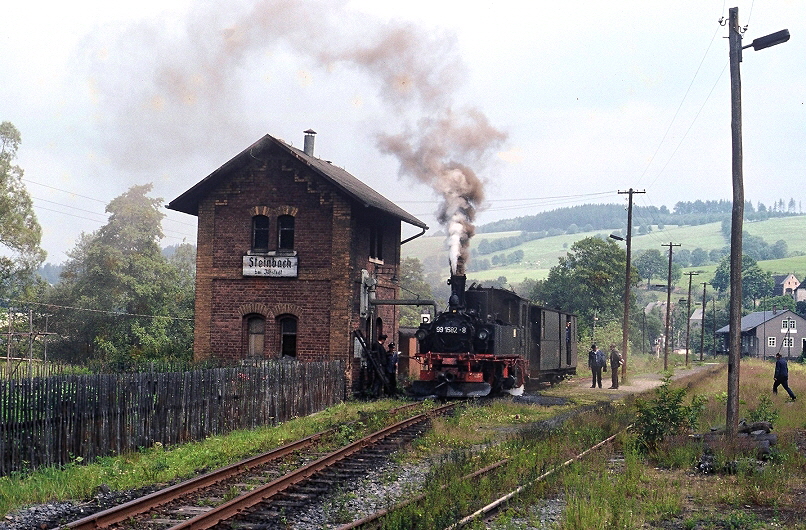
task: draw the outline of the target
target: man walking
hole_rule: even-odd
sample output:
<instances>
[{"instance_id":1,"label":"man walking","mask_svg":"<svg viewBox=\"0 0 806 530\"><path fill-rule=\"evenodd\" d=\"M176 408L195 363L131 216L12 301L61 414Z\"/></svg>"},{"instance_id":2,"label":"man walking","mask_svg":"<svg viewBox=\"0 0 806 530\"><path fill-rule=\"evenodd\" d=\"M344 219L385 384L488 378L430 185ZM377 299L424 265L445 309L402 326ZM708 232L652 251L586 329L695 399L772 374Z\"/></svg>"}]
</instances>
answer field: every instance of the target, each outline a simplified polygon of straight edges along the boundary
<instances>
[{"instance_id":1,"label":"man walking","mask_svg":"<svg viewBox=\"0 0 806 530\"><path fill-rule=\"evenodd\" d=\"M781 356L780 352L776 354L776 362L774 376L774 382L772 390L774 394L777 394L777 390L779 385L785 389L793 401L797 398L788 385L788 367L787 360Z\"/></svg>"}]
</instances>

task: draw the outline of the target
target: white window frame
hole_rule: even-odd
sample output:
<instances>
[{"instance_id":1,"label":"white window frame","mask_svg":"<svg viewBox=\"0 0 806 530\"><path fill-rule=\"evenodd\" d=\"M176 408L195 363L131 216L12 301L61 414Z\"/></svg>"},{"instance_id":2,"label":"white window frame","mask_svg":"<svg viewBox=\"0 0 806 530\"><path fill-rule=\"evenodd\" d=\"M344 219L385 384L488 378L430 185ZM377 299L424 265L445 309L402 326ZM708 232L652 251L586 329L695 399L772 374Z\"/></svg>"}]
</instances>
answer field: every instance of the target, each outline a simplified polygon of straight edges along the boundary
<instances>
[{"instance_id":1,"label":"white window frame","mask_svg":"<svg viewBox=\"0 0 806 530\"><path fill-rule=\"evenodd\" d=\"M773 348L776 346L776 337L772 336L771 336L767 338L767 346Z\"/></svg>"}]
</instances>

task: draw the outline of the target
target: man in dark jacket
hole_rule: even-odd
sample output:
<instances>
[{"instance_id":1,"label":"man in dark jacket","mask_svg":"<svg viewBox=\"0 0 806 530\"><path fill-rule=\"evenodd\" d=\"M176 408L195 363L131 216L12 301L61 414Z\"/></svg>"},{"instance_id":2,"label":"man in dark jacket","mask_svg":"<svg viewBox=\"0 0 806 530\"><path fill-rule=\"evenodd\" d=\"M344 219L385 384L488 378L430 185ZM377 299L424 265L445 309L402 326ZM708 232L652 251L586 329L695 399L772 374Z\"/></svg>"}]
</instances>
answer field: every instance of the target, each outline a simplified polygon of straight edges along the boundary
<instances>
[{"instance_id":1,"label":"man in dark jacket","mask_svg":"<svg viewBox=\"0 0 806 530\"><path fill-rule=\"evenodd\" d=\"M592 372L592 383L591 388L602 388L602 370L606 365L604 353L600 351L594 342L588 354L588 365Z\"/></svg>"},{"instance_id":2,"label":"man in dark jacket","mask_svg":"<svg viewBox=\"0 0 806 530\"><path fill-rule=\"evenodd\" d=\"M796 398L796 397L789 387L788 384L788 367L787 360L781 356L780 352L776 354L776 362L774 376L773 393L777 395L777 389L780 384L788 393L793 402Z\"/></svg>"},{"instance_id":3,"label":"man in dark jacket","mask_svg":"<svg viewBox=\"0 0 806 530\"><path fill-rule=\"evenodd\" d=\"M610 344L610 355L611 377L611 389L618 389L619 385L619 381L618 376L619 368L622 363L622 358L620 353L617 349L615 344Z\"/></svg>"}]
</instances>

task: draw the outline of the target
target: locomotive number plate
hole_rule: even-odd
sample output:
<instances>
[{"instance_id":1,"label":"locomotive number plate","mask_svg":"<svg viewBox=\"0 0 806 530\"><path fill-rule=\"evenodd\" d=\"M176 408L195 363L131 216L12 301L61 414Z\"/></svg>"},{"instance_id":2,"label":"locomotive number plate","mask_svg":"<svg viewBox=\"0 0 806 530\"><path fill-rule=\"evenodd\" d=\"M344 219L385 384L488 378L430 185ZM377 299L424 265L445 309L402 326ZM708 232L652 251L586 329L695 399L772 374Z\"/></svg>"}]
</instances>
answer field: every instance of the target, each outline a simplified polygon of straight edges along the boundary
<instances>
[{"instance_id":1,"label":"locomotive number plate","mask_svg":"<svg viewBox=\"0 0 806 530\"><path fill-rule=\"evenodd\" d=\"M449 326L436 326L436 333L459 334L463 334L467 333L467 327Z\"/></svg>"}]
</instances>

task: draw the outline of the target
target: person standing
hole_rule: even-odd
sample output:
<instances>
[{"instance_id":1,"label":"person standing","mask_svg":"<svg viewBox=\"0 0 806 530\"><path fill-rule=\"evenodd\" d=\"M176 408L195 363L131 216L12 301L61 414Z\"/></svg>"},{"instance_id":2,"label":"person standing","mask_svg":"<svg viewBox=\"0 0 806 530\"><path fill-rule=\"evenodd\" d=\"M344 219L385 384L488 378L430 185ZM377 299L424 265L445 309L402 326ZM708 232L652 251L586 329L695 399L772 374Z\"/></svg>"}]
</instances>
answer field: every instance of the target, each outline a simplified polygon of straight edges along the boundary
<instances>
[{"instance_id":1,"label":"person standing","mask_svg":"<svg viewBox=\"0 0 806 530\"><path fill-rule=\"evenodd\" d=\"M610 356L611 378L611 385L610 389L618 389L619 385L618 374L619 368L622 363L622 358L620 352L616 348L616 346L613 342L610 346Z\"/></svg>"},{"instance_id":2,"label":"person standing","mask_svg":"<svg viewBox=\"0 0 806 530\"><path fill-rule=\"evenodd\" d=\"M588 354L588 365L592 373L592 383L591 388L602 388L602 384L601 380L602 376L602 370L605 366L604 353L598 349L595 343L593 343Z\"/></svg>"},{"instance_id":3,"label":"person standing","mask_svg":"<svg viewBox=\"0 0 806 530\"><path fill-rule=\"evenodd\" d=\"M386 350L385 343L387 339L387 335L381 333L368 353L371 357L369 361L370 366L368 371L369 375L368 382L368 387L372 396L378 397L381 391L387 388L386 369Z\"/></svg>"},{"instance_id":4,"label":"person standing","mask_svg":"<svg viewBox=\"0 0 806 530\"><path fill-rule=\"evenodd\" d=\"M777 390L779 385L783 387L787 392L792 400L796 400L796 396L788 386L788 367L787 360L781 356L780 352L776 354L776 362L774 374L774 382L772 390L774 394L777 394Z\"/></svg>"},{"instance_id":5,"label":"person standing","mask_svg":"<svg viewBox=\"0 0 806 530\"><path fill-rule=\"evenodd\" d=\"M388 379L387 384L387 393L392 396L396 394L397 388L397 366L399 357L399 353L396 349L395 343L391 342L388 347L385 366Z\"/></svg>"}]
</instances>

